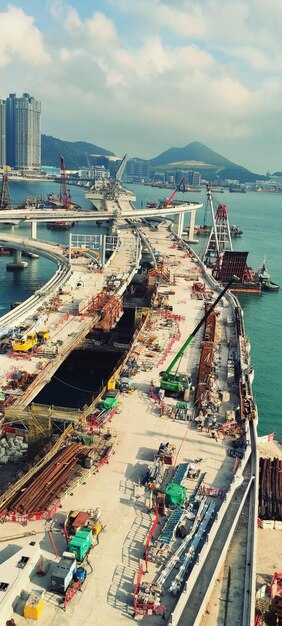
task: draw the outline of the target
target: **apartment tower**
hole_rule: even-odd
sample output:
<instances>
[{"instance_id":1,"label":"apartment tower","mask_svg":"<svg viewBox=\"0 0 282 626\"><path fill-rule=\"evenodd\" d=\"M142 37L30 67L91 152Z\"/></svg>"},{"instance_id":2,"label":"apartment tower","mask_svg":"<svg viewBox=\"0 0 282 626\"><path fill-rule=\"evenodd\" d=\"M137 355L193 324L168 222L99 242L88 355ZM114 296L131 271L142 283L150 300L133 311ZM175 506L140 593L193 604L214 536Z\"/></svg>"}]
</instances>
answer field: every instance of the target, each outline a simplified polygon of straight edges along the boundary
<instances>
[{"instance_id":1,"label":"apartment tower","mask_svg":"<svg viewBox=\"0 0 282 626\"><path fill-rule=\"evenodd\" d=\"M15 94L10 94L6 101L6 164L14 168L33 170L40 169L41 165L41 103L27 93L24 93L22 97L17 98Z\"/></svg>"},{"instance_id":2,"label":"apartment tower","mask_svg":"<svg viewBox=\"0 0 282 626\"><path fill-rule=\"evenodd\" d=\"M0 98L0 168L3 168L6 164L6 104L4 99Z\"/></svg>"}]
</instances>

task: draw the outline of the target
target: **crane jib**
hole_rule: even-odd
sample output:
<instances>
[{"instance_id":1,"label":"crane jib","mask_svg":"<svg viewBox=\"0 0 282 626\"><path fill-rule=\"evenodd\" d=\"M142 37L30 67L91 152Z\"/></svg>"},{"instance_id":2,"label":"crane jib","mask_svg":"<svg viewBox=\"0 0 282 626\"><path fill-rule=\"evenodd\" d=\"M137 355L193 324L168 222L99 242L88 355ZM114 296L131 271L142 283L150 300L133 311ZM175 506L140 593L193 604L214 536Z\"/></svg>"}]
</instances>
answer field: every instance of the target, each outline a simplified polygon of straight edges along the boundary
<instances>
[{"instance_id":1,"label":"crane jib","mask_svg":"<svg viewBox=\"0 0 282 626\"><path fill-rule=\"evenodd\" d=\"M160 373L161 377L165 377L165 374L170 374L170 373L176 364L183 356L188 346L201 327L203 325L210 314L214 309L222 298L233 282L238 282L238 276L232 276L231 278L214 302L207 311L188 338L184 343L181 348L165 371Z\"/></svg>"}]
</instances>

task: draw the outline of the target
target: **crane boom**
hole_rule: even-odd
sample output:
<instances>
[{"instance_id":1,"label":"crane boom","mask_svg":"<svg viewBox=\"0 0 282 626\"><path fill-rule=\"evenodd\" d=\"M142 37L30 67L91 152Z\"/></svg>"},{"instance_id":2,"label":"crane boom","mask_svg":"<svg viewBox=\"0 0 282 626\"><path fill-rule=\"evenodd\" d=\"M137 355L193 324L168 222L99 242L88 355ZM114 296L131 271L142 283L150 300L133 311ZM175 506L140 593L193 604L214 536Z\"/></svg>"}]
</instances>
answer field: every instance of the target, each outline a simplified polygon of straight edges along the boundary
<instances>
[{"instance_id":1,"label":"crane boom","mask_svg":"<svg viewBox=\"0 0 282 626\"><path fill-rule=\"evenodd\" d=\"M188 379L187 375L182 374L172 373L173 369L177 363L183 356L187 348L210 314L214 309L222 298L233 282L238 282L238 276L232 276L230 280L204 315L182 346L166 370L160 373L162 381L161 383L161 387L170 391L182 391L185 387L185 379Z\"/></svg>"},{"instance_id":2,"label":"crane boom","mask_svg":"<svg viewBox=\"0 0 282 626\"><path fill-rule=\"evenodd\" d=\"M66 171L64 158L61 154L60 159L60 165L61 181L60 198L63 204L64 209L68 209L69 207L69 203L71 202L71 198L67 190L66 173Z\"/></svg>"},{"instance_id":3,"label":"crane boom","mask_svg":"<svg viewBox=\"0 0 282 626\"><path fill-rule=\"evenodd\" d=\"M127 161L127 154L125 154L116 172L115 177L115 181L121 181L121 179L125 169Z\"/></svg>"},{"instance_id":4,"label":"crane boom","mask_svg":"<svg viewBox=\"0 0 282 626\"><path fill-rule=\"evenodd\" d=\"M182 190L185 191L185 179L184 177L176 187L172 194L171 195L168 199L165 204L165 206L168 206L172 201L177 192L181 190L182 184L183 186Z\"/></svg>"}]
</instances>

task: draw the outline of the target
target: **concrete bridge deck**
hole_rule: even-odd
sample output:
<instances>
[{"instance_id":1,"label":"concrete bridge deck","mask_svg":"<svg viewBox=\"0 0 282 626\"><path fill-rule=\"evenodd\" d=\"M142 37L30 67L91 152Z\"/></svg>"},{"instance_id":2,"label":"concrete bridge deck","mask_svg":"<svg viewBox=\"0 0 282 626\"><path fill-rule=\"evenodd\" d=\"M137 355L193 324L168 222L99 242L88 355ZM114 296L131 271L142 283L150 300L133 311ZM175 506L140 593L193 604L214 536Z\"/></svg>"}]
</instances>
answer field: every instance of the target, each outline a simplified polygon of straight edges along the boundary
<instances>
[{"instance_id":1,"label":"concrete bridge deck","mask_svg":"<svg viewBox=\"0 0 282 626\"><path fill-rule=\"evenodd\" d=\"M200 468L205 474L205 485L223 488L227 499L218 505L218 517L209 534L209 540L204 546L202 555L192 575L195 592L193 597L192 580L188 585L188 590L175 599L164 590L167 609L164 624L184 624L191 602L197 625L208 624L223 624L217 609L213 609L213 620L207 620L203 613L207 606L206 592L212 593L216 572L217 560L213 554L211 562L209 556L213 549L223 565L229 541L236 532L233 523L239 508L235 500L252 491L251 514L247 522L251 531L246 533L246 542L251 540L243 551L240 571L246 583L240 587L240 616L244 611L244 619L241 623L250 626L253 622L252 599L253 573L252 567L254 534L255 486L254 472L248 451L244 464L234 478L233 467L234 460L227 455L228 440L212 440L206 432L200 432L193 423L161 416L157 407L150 399L148 392L152 385L158 386L160 370L166 367L203 314L203 302L193 299L188 277L190 271L192 276L200 269L194 258L187 258L181 249L171 249L171 236L164 227L158 232L148 233L151 245L164 254L176 280L167 287L173 291L172 298L174 311L179 317L179 337L161 366L160 359L167 346L168 337L161 329L159 338L162 352L149 357L145 350L140 370L135 378L136 392L121 401L121 413L116 415L112 425L118 435L115 456L99 475L90 474L85 485L62 503L62 508L53 521L57 548L60 553L65 549L64 537L60 531L62 519L72 508L94 509L98 505L102 510L102 519L105 529L89 560L94 569L93 578L89 576L79 597L74 598L64 615L64 625L75 626L82 621L87 626L103 626L106 622L124 626L133 613L132 596L138 568L144 552L144 542L153 520L148 513L148 495L140 486L140 478L146 467L150 464L161 441L170 441L177 450L175 464L201 458ZM218 389L230 390L232 406L236 406L238 389L228 387L226 374L229 340L236 341L236 327L225 322L233 313L233 300L227 296L227 304L218 310L220 330L220 357L218 363ZM203 335L199 334L184 356L181 366L183 372L197 369ZM62 620L61 608L47 593L43 619L46 625L59 626ZM162 616L147 616L141 619L144 626L157 626ZM43 537L41 544L45 562L55 561ZM2 536L10 536L20 530L8 523L2 530ZM42 585L49 586L49 574L43 582L34 577L31 582L32 587L42 589ZM155 578L155 565L151 563L145 576L147 582ZM35 522L29 527L36 532L44 534L43 522ZM221 605L221 616L226 601L220 590L216 599ZM201 580L201 571L205 571L205 579L197 598L197 585ZM124 267L124 259L122 255L115 258L116 268ZM154 322L147 329L148 336L155 332ZM18 626L24 625L24 618L16 614ZM199 273L200 278L210 287L211 281ZM225 418L226 405L221 407L221 420ZM130 246L135 235L131 232L127 241ZM26 539L16 541L24 546L30 539Z\"/></svg>"},{"instance_id":2,"label":"concrete bridge deck","mask_svg":"<svg viewBox=\"0 0 282 626\"><path fill-rule=\"evenodd\" d=\"M87 304L105 288L110 288L112 294L122 295L139 266L141 255L141 245L139 236L130 229L121 227L118 246L103 270L94 269L90 259L84 256L71 260L71 266L64 253L64 247L47 242L27 240L13 235L1 239L2 243L43 254L58 264L59 268L49 283L39 290L27 301L0 318L0 337L12 332L15 336L19 336L19 326L27 325L27 331L32 328L47 327L51 337L38 353L24 354L7 352L0 354L0 390L8 392L7 386L13 371L18 370L37 375L35 379L24 393L17 395L12 408L27 406L44 386L48 383L54 373L72 350L77 346L99 319L99 314L87 311Z\"/></svg>"}]
</instances>

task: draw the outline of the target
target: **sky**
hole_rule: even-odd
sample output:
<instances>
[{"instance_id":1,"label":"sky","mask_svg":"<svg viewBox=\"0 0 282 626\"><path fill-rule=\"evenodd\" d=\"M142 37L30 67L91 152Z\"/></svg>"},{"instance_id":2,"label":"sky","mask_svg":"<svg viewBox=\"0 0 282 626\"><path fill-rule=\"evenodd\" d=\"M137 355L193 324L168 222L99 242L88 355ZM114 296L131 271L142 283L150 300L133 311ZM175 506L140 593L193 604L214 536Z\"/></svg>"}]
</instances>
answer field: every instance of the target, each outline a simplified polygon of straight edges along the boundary
<instances>
[{"instance_id":1,"label":"sky","mask_svg":"<svg viewBox=\"0 0 282 626\"><path fill-rule=\"evenodd\" d=\"M42 132L69 141L88 141L120 155L127 153L130 157L153 158L170 147L182 147L197 140L231 160L257 173L282 171L282 30L282 0L150 0L12 0L8 2L0 0L0 97L5 98L11 93L28 92L42 102Z\"/></svg>"}]
</instances>

